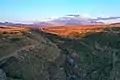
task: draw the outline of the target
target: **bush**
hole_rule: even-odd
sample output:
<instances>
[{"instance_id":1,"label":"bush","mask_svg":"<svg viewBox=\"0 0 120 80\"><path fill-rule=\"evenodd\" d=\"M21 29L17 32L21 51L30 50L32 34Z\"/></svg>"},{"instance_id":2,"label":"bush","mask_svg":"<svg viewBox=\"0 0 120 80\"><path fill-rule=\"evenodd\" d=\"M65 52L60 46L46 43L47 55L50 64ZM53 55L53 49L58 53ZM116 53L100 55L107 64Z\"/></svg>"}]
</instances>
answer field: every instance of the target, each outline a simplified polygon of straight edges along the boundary
<instances>
[{"instance_id":1,"label":"bush","mask_svg":"<svg viewBox=\"0 0 120 80\"><path fill-rule=\"evenodd\" d=\"M19 41L21 39L19 38L15 37L17 38L11 38L11 41Z\"/></svg>"},{"instance_id":2,"label":"bush","mask_svg":"<svg viewBox=\"0 0 120 80\"><path fill-rule=\"evenodd\" d=\"M3 34L8 34L8 32L4 31Z\"/></svg>"}]
</instances>

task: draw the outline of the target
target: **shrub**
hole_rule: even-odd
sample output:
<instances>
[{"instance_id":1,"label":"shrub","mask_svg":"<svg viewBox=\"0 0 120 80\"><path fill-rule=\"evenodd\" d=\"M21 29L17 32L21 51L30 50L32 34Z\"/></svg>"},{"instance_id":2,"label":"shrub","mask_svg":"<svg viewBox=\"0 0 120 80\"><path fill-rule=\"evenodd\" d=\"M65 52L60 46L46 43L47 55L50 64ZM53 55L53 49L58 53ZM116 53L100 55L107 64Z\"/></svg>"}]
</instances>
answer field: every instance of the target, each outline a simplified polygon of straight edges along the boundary
<instances>
[{"instance_id":1,"label":"shrub","mask_svg":"<svg viewBox=\"0 0 120 80\"><path fill-rule=\"evenodd\" d=\"M11 41L19 41L21 39L17 37L14 38L11 38Z\"/></svg>"}]
</instances>

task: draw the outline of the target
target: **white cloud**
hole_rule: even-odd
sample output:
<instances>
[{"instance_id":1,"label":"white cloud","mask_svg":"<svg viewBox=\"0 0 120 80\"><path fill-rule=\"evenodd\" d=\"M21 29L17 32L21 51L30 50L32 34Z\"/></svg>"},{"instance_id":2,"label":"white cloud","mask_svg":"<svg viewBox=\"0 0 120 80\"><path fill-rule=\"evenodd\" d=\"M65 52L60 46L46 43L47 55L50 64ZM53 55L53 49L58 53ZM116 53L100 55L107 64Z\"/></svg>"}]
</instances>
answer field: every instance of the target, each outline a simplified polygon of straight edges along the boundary
<instances>
[{"instance_id":1,"label":"white cloud","mask_svg":"<svg viewBox=\"0 0 120 80\"><path fill-rule=\"evenodd\" d=\"M92 16L88 13L83 13L79 15L83 16L81 17L88 18L96 18L98 17Z\"/></svg>"},{"instance_id":2,"label":"white cloud","mask_svg":"<svg viewBox=\"0 0 120 80\"><path fill-rule=\"evenodd\" d=\"M104 17L102 18L110 17L110 15L100 14L102 15L97 16L100 17Z\"/></svg>"},{"instance_id":3,"label":"white cloud","mask_svg":"<svg viewBox=\"0 0 120 80\"><path fill-rule=\"evenodd\" d=\"M112 19L106 20L100 20L97 22L102 22L106 24L117 23L119 23L120 22L120 18L116 19Z\"/></svg>"},{"instance_id":4,"label":"white cloud","mask_svg":"<svg viewBox=\"0 0 120 80\"><path fill-rule=\"evenodd\" d=\"M86 13L79 14L83 17L91 17L90 14Z\"/></svg>"}]
</instances>

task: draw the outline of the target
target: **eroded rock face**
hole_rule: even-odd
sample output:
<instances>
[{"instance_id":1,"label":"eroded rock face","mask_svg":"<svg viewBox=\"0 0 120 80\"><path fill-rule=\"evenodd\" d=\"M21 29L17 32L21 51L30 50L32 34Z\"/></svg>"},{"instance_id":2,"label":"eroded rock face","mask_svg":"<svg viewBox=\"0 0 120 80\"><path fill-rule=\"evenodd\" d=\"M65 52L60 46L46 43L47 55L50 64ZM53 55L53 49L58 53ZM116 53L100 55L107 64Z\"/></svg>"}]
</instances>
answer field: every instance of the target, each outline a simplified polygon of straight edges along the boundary
<instances>
[{"instance_id":1,"label":"eroded rock face","mask_svg":"<svg viewBox=\"0 0 120 80\"><path fill-rule=\"evenodd\" d=\"M20 48L13 52L15 53L11 54L6 55L8 56L3 56L0 60L0 68L4 70L4 74L3 71L0 71L1 73L0 77L1 75L3 78L6 77L10 80L52 80L49 78L55 78L59 80L65 80L65 78L61 76L64 76L64 70L62 70L61 66L64 62L59 64L62 64L60 65L59 65L55 62L61 55L61 51L56 45L45 38L41 36L41 35L34 32L32 35L29 35L29 38L33 38L31 39L36 40L34 44L25 45L25 46ZM53 67L52 63L56 64ZM36 37L35 35L39 36L41 37ZM7 80L5 79L0 79L1 80ZM5 72L6 76L4 75ZM35 36L34 37L34 38L31 37ZM50 71L51 70L53 71ZM59 72L61 73L58 73Z\"/></svg>"}]
</instances>

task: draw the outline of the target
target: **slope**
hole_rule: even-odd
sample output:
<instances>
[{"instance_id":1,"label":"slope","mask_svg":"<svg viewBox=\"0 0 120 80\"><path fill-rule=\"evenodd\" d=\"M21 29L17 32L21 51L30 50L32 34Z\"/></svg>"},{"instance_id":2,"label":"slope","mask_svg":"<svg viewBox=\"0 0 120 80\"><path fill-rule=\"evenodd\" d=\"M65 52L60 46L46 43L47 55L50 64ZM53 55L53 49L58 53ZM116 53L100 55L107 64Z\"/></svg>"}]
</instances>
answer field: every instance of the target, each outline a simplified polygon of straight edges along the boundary
<instances>
[{"instance_id":1,"label":"slope","mask_svg":"<svg viewBox=\"0 0 120 80\"><path fill-rule=\"evenodd\" d=\"M1 38L0 39L1 44L0 45L0 67L6 76L7 80L41 80L45 80L50 78L50 74L49 74L48 70L47 70L50 64L51 63L55 61L60 55L61 50L53 43L48 40L48 39L44 37L39 33L38 32L39 30L34 29L30 29L27 31L23 32L22 31L20 35L15 33L9 34L11 33L6 33L2 32L0 35ZM57 68L59 69L61 68ZM60 70L56 70L58 71Z\"/></svg>"},{"instance_id":2,"label":"slope","mask_svg":"<svg viewBox=\"0 0 120 80\"><path fill-rule=\"evenodd\" d=\"M76 51L78 53L78 57L76 59L76 63L79 68L76 70L80 72L80 74L81 80L119 80L120 78L119 73L120 75L120 69L119 71L120 63L119 65L120 57L120 28L118 27L113 27L111 28L105 28L103 32L95 33L90 33L82 37L76 37L78 38L77 40L73 38L71 39L65 38L61 38L60 36L48 34L48 32L46 36L50 39L50 40L58 45L59 45L60 48L64 49L68 49L68 50L72 49ZM76 80L78 79L73 78ZM70 76L71 75L67 76L70 77ZM70 70L69 68L68 70Z\"/></svg>"}]
</instances>

